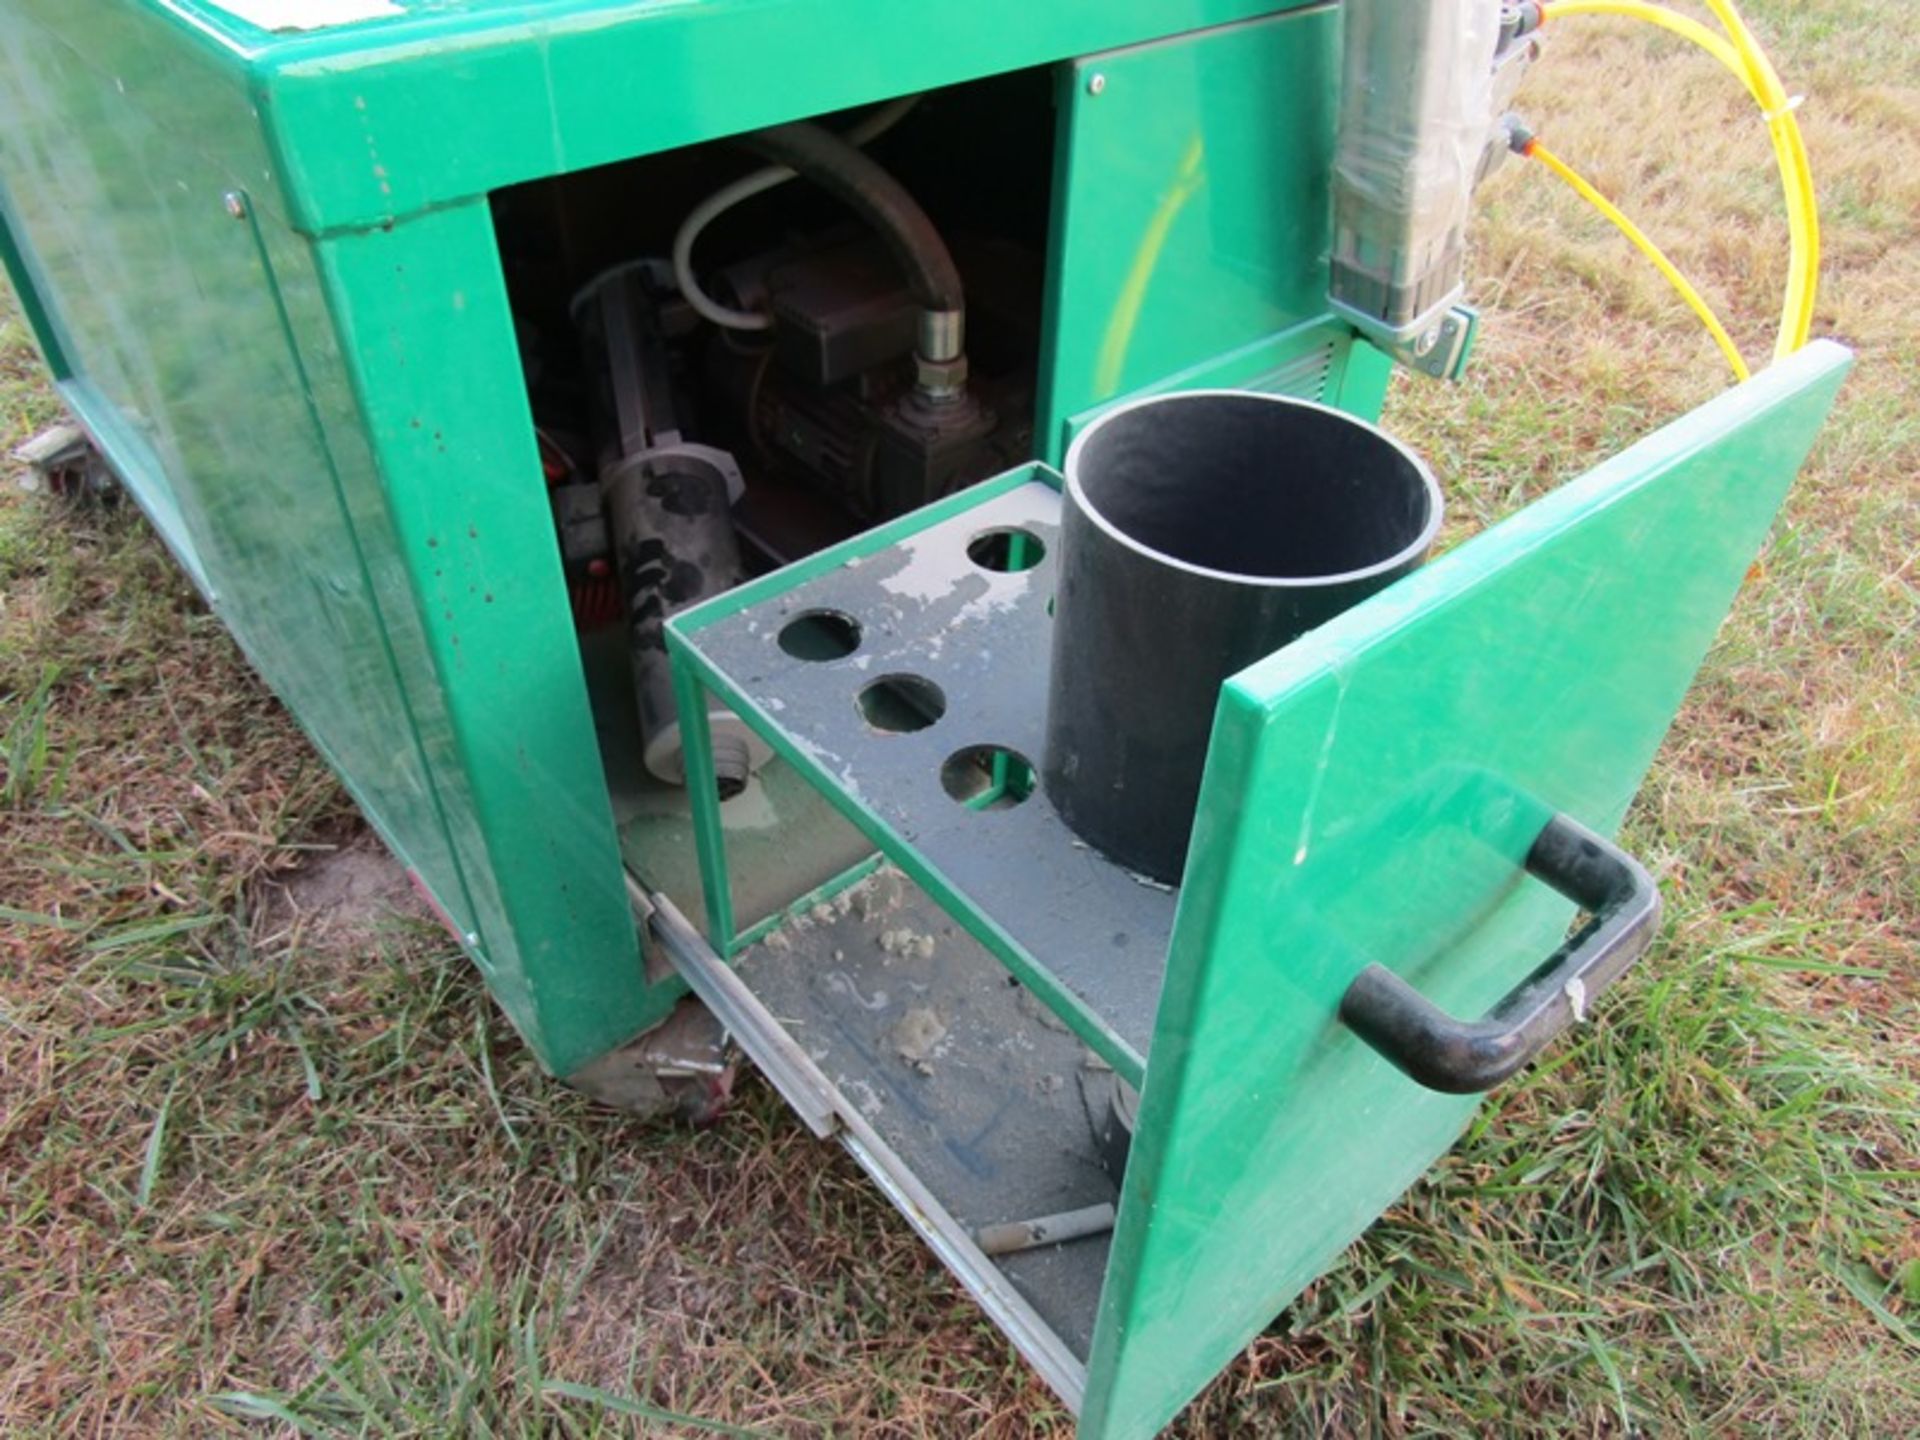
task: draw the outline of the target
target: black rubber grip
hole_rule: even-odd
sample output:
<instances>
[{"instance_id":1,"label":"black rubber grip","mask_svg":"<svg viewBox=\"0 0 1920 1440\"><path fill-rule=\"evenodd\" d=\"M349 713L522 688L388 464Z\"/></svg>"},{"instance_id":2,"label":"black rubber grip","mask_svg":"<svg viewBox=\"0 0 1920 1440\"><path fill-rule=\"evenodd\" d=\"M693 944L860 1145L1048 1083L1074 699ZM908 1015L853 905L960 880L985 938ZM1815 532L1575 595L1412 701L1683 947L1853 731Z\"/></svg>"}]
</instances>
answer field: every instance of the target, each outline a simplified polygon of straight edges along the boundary
<instances>
[{"instance_id":1,"label":"black rubber grip","mask_svg":"<svg viewBox=\"0 0 1920 1440\"><path fill-rule=\"evenodd\" d=\"M1524 1068L1647 949L1658 930L1661 904L1657 887L1643 867L1613 844L1561 814L1546 824L1526 859L1527 871L1592 914L1590 920L1480 1021L1462 1022L1442 1011L1392 971L1372 963L1353 980L1342 999L1340 1017L1376 1051L1417 1082L1440 1092L1463 1094L1486 1091Z\"/></svg>"}]
</instances>

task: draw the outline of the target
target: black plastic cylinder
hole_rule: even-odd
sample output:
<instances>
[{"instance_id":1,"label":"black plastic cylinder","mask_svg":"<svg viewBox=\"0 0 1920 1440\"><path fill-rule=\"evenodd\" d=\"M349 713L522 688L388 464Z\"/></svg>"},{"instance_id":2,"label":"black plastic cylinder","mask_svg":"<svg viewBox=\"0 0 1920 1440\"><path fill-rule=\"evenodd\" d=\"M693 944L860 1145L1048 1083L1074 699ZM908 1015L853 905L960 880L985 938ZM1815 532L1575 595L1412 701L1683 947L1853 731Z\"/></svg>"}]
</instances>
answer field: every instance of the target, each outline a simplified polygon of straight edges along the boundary
<instances>
[{"instance_id":1,"label":"black plastic cylinder","mask_svg":"<svg viewBox=\"0 0 1920 1440\"><path fill-rule=\"evenodd\" d=\"M1068 451L1042 779L1051 803L1079 836L1109 858L1159 882L1178 884L1183 871L1219 688L1227 678L1386 586L1424 560L1441 521L1441 493L1423 460L1374 426L1323 405L1248 392L1198 391L1158 396L1111 409L1082 431Z\"/></svg>"}]
</instances>

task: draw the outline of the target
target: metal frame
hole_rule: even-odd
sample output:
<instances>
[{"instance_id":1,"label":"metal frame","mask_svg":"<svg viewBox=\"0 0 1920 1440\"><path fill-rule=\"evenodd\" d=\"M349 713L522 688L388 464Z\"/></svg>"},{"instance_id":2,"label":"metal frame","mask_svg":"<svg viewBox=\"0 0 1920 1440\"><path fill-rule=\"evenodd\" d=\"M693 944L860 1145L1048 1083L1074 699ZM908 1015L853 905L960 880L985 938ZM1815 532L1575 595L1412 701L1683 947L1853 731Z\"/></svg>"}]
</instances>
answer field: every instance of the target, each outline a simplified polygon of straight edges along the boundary
<instances>
[{"instance_id":1,"label":"metal frame","mask_svg":"<svg viewBox=\"0 0 1920 1440\"><path fill-rule=\"evenodd\" d=\"M929 783L890 788L882 806L883 765L906 763L917 777L932 753L910 736L882 736L864 748L874 765L858 790L822 760L797 717L832 715L842 687L901 667L928 674L952 694L957 682L972 687L965 699L983 733L959 737L1013 743L1030 733L1035 751L1044 709L1043 673L1018 677L1036 625L1044 636L1050 560L1024 574L1016 597L999 592L949 638L937 613L894 620L884 641L861 652L871 669L793 664L789 683L742 683L736 668L755 663L787 606L845 608L874 617L886 612L886 562L906 542L948 533L959 550L974 527L994 528L1034 509L1006 504L1038 486L1057 495L1060 477L1034 465L1006 474L669 620L668 641L682 716L704 716L709 697L718 698L1131 1084L1141 1083L1175 900L1170 888L1145 881L1089 849L1066 829L1043 794L1035 793L994 829L998 844L983 845L956 805ZM711 941L723 955L732 956L751 941L735 931L725 837L711 775L710 737L697 722L687 730L687 759ZM1059 899L1068 875L1103 896L1100 907L1132 941L1118 966L1077 920L1063 924ZM960 659L934 660L951 637ZM949 715L929 736L959 733ZM855 745L858 726L849 705L847 732ZM1012 847L1007 865L995 862L1001 846ZM990 651L998 666L977 659Z\"/></svg>"}]
</instances>

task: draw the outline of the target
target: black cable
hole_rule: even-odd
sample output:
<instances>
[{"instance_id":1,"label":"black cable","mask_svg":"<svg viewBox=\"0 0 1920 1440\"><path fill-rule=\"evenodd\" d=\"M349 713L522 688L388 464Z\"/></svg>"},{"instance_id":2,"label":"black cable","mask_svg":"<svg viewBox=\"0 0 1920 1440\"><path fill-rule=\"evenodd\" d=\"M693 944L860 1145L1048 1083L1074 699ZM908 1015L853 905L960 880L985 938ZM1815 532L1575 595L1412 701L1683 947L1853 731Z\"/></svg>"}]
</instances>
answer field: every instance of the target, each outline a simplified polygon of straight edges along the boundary
<instances>
[{"instance_id":1,"label":"black cable","mask_svg":"<svg viewBox=\"0 0 1920 1440\"><path fill-rule=\"evenodd\" d=\"M958 312L965 308L961 276L940 233L902 184L867 155L830 131L810 122L794 122L771 127L739 137L739 143L766 159L794 170L855 210L877 230L908 277L917 303L927 311Z\"/></svg>"}]
</instances>

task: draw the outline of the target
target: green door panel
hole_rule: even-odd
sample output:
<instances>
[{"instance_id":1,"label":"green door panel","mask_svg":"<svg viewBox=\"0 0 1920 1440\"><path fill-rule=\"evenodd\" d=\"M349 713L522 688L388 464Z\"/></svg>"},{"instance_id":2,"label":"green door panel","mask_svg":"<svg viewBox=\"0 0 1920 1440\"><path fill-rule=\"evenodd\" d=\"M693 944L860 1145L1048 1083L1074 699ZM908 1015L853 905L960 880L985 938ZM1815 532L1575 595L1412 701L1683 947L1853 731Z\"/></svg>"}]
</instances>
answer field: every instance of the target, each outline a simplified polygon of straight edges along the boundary
<instances>
[{"instance_id":1,"label":"green door panel","mask_svg":"<svg viewBox=\"0 0 1920 1440\"><path fill-rule=\"evenodd\" d=\"M1336 1019L1343 990L1367 962L1385 964L1455 1016L1476 1017L1541 963L1562 937L1573 907L1519 872L1528 844L1555 811L1609 834L1617 827L1851 362L1846 350L1822 341L1728 392L1224 686L1148 1070L1093 1351L1082 1434L1104 1440L1153 1434L1456 1139L1476 1101L1427 1091L1380 1059Z\"/></svg>"}]
</instances>

